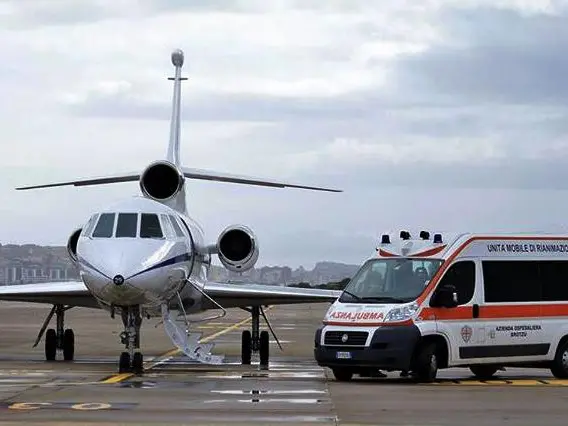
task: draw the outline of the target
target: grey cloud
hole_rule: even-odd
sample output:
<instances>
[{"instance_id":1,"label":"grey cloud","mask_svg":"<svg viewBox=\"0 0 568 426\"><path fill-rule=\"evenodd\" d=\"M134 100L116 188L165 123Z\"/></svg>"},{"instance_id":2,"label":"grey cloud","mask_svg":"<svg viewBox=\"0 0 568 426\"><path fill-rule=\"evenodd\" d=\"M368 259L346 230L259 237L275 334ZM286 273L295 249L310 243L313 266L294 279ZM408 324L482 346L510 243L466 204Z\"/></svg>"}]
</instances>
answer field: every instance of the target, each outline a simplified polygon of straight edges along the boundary
<instances>
[{"instance_id":1,"label":"grey cloud","mask_svg":"<svg viewBox=\"0 0 568 426\"><path fill-rule=\"evenodd\" d=\"M515 11L485 8L465 11L447 11L443 16L447 25L445 33L452 43L462 47L434 46L424 53L405 57L397 63L392 73L392 77L401 93L413 93L430 94L435 97L453 97L457 100L470 102L564 104L568 93L568 59L564 53L565 47L568 43L568 27L566 23L566 16L536 15L525 16Z\"/></svg>"}]
</instances>

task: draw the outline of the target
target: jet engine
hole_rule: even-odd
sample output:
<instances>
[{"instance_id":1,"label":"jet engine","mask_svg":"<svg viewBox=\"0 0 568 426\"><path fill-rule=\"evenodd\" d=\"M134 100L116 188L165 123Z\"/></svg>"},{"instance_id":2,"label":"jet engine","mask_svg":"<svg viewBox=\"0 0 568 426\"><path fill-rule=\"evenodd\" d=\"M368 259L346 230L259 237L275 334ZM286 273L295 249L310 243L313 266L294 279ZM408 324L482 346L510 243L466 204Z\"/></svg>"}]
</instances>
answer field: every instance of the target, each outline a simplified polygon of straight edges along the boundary
<instances>
[{"instance_id":1,"label":"jet engine","mask_svg":"<svg viewBox=\"0 0 568 426\"><path fill-rule=\"evenodd\" d=\"M67 246L67 250L70 257L73 262L77 262L77 245L79 237L82 231L82 228L77 228L79 229L74 230L68 239Z\"/></svg>"},{"instance_id":2,"label":"jet engine","mask_svg":"<svg viewBox=\"0 0 568 426\"><path fill-rule=\"evenodd\" d=\"M247 227L240 225L231 225L223 230L217 241L217 253L220 261L225 268L233 272L244 272L254 267L259 255L259 247L254 233Z\"/></svg>"},{"instance_id":3,"label":"jet engine","mask_svg":"<svg viewBox=\"0 0 568 426\"><path fill-rule=\"evenodd\" d=\"M167 161L158 161L149 165L141 174L139 184L144 195L156 201L165 201L171 199L182 190L185 181L183 174L179 171L175 165Z\"/></svg>"}]
</instances>

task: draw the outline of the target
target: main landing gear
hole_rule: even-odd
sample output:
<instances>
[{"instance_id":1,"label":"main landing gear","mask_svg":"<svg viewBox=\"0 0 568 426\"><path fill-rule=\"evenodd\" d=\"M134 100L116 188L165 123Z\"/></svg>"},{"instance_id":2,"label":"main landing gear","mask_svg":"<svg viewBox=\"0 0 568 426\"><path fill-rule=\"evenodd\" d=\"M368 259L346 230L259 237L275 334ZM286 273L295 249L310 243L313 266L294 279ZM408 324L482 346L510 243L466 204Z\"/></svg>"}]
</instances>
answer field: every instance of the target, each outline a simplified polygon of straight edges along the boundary
<instances>
[{"instance_id":1,"label":"main landing gear","mask_svg":"<svg viewBox=\"0 0 568 426\"><path fill-rule=\"evenodd\" d=\"M243 309L251 313L252 319L251 330L243 330L242 334L241 349L241 359L243 365L250 365L253 352L259 352L259 363L262 368L267 368L269 364L269 334L267 330L260 331L260 315L262 315L265 320L267 325L281 350L283 349L269 322L262 307L260 306L254 306L250 309L244 308Z\"/></svg>"},{"instance_id":2,"label":"main landing gear","mask_svg":"<svg viewBox=\"0 0 568 426\"><path fill-rule=\"evenodd\" d=\"M66 361L71 361L74 359L75 339L73 329L64 329L64 313L72 307L59 304L54 305L43 324L33 346L36 347L45 333L45 356L47 361L55 361L58 350L63 352L63 359ZM56 315L56 329L50 328L46 330L54 314Z\"/></svg>"},{"instance_id":3,"label":"main landing gear","mask_svg":"<svg viewBox=\"0 0 568 426\"><path fill-rule=\"evenodd\" d=\"M124 331L120 334L121 341L126 347L126 351L121 353L119 361L119 373L128 373L143 374L143 356L140 350L140 329L142 322L142 318L139 306L130 306L122 308L121 313L122 319L124 326Z\"/></svg>"}]
</instances>

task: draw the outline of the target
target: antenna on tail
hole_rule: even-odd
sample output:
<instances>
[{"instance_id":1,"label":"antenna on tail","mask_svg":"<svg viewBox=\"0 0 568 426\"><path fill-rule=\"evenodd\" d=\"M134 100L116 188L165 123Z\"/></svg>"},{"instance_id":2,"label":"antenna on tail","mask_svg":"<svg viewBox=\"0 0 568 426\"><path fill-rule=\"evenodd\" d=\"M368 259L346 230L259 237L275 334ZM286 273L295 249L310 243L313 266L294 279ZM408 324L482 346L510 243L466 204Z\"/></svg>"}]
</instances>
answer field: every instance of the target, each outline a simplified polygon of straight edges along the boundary
<instances>
[{"instance_id":1,"label":"antenna on tail","mask_svg":"<svg viewBox=\"0 0 568 426\"><path fill-rule=\"evenodd\" d=\"M171 61L175 68L175 76L167 79L173 81L174 81L171 122L170 127L170 136L167 155L167 160L179 167L180 165L180 112L181 90L181 81L187 80L187 78L181 76L181 72L184 62L184 52L180 49L175 49L171 55Z\"/></svg>"}]
</instances>

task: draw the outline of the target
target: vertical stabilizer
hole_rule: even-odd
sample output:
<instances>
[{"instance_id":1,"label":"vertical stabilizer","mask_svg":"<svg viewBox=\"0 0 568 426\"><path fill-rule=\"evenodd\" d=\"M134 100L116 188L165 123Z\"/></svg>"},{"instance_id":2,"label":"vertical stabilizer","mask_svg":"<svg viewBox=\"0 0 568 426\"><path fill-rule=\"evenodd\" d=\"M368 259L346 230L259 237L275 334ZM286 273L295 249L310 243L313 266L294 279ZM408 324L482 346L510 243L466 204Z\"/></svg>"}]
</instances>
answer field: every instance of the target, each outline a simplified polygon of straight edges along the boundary
<instances>
[{"instance_id":1,"label":"vertical stabilizer","mask_svg":"<svg viewBox=\"0 0 568 426\"><path fill-rule=\"evenodd\" d=\"M171 61L175 68L175 76L168 79L174 81L171 122L170 127L170 135L167 156L167 160L179 167L181 166L180 161L180 115L181 93L181 81L188 79L181 77L181 72L184 62L184 54L182 50L176 48L171 55Z\"/></svg>"}]
</instances>

